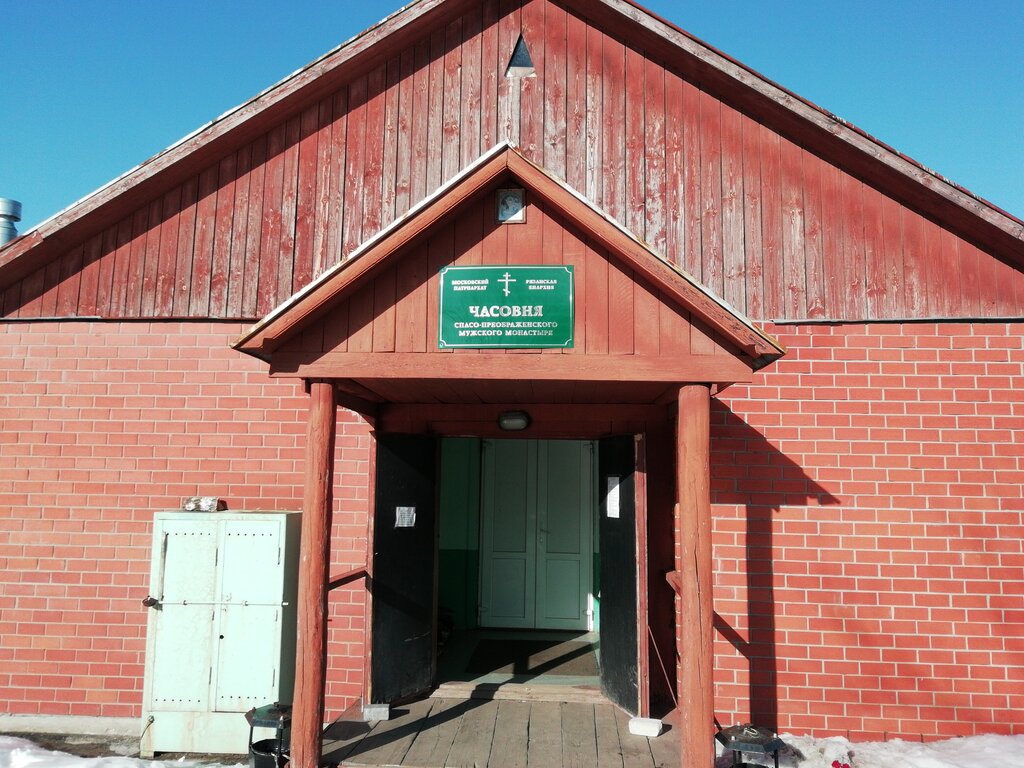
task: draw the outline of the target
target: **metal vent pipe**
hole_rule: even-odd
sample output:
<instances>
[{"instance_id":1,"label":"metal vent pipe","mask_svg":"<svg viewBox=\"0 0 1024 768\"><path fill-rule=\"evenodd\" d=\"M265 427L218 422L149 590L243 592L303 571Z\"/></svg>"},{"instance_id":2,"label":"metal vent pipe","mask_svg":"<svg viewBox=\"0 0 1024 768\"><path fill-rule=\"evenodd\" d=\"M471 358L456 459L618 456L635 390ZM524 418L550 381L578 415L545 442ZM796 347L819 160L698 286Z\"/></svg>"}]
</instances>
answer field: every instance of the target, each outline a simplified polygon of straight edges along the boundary
<instances>
[{"instance_id":1,"label":"metal vent pipe","mask_svg":"<svg viewBox=\"0 0 1024 768\"><path fill-rule=\"evenodd\" d=\"M4 198L0 198L0 246L4 245L16 238L18 234L15 223L21 221L22 208L22 204L15 200Z\"/></svg>"}]
</instances>

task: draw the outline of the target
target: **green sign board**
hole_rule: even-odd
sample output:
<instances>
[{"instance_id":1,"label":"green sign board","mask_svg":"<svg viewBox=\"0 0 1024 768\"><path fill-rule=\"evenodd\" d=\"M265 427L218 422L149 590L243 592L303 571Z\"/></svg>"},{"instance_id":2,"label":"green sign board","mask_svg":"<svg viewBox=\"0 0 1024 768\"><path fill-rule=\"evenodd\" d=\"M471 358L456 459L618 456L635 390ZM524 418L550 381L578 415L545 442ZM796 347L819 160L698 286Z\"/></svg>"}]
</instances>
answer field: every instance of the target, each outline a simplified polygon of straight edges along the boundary
<instances>
[{"instance_id":1,"label":"green sign board","mask_svg":"<svg viewBox=\"0 0 1024 768\"><path fill-rule=\"evenodd\" d=\"M573 348L574 293L573 266L449 266L440 271L439 330L439 348Z\"/></svg>"}]
</instances>

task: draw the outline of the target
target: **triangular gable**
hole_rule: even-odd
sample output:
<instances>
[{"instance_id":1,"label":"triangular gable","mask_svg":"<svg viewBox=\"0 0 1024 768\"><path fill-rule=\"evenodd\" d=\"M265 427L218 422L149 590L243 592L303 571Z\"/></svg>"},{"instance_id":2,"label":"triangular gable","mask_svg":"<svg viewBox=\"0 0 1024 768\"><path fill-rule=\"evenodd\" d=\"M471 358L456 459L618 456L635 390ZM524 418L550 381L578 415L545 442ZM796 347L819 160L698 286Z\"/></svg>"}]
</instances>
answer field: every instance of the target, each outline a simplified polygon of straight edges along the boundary
<instances>
[{"instance_id":1,"label":"triangular gable","mask_svg":"<svg viewBox=\"0 0 1024 768\"><path fill-rule=\"evenodd\" d=\"M501 181L513 180L570 221L664 295L714 332L751 369L756 370L784 354L784 347L684 272L657 255L643 242L572 189L523 156L517 149L505 143L498 145L399 220L364 243L351 257L334 267L269 314L236 342L234 348L269 361L277 349L327 314L336 305L359 288L365 280L402 249L424 235L439 222L451 216L482 191Z\"/></svg>"},{"instance_id":2,"label":"triangular gable","mask_svg":"<svg viewBox=\"0 0 1024 768\"><path fill-rule=\"evenodd\" d=\"M565 7L615 30L632 45L656 55L714 88L733 104L798 139L805 147L827 158L833 158L860 177L969 236L982 246L1019 263L1024 262L1024 223L982 199L901 154L843 120L788 91L629 0L564 0ZM253 98L192 133L176 144L29 231L0 250L0 286L6 286L30 273L73 243L85 240L130 212L140 199L151 199L299 108L356 72L365 71L426 30L445 24L477 0L415 0L404 8Z\"/></svg>"}]
</instances>

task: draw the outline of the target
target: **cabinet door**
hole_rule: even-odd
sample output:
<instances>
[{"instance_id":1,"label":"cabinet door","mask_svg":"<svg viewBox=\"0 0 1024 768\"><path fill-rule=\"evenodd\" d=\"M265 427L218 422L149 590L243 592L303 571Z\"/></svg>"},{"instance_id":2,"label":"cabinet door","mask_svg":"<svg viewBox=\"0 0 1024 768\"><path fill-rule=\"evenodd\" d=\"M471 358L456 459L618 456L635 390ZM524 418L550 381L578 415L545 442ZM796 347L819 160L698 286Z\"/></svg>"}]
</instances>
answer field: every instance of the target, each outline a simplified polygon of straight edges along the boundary
<instances>
[{"instance_id":1,"label":"cabinet door","mask_svg":"<svg viewBox=\"0 0 1024 768\"><path fill-rule=\"evenodd\" d=\"M200 711L208 708L214 605L184 605L166 604L156 608L155 633L152 693L152 708L164 711Z\"/></svg>"},{"instance_id":2,"label":"cabinet door","mask_svg":"<svg viewBox=\"0 0 1024 768\"><path fill-rule=\"evenodd\" d=\"M222 520L222 552L220 568L220 603L280 605L283 585L283 522L277 519L260 519L256 520Z\"/></svg>"},{"instance_id":3,"label":"cabinet door","mask_svg":"<svg viewBox=\"0 0 1024 768\"><path fill-rule=\"evenodd\" d=\"M154 573L154 582L151 593L163 604L214 604L217 600L217 589L214 575L216 571L218 542L217 525L215 521L176 520L166 520L161 522L156 530L155 540L160 549Z\"/></svg>"},{"instance_id":4,"label":"cabinet door","mask_svg":"<svg viewBox=\"0 0 1024 768\"><path fill-rule=\"evenodd\" d=\"M281 607L283 576L283 524L280 519L228 519L221 522L221 553L219 569L220 603L217 609L213 680L213 708L217 711L242 711L276 701L281 649Z\"/></svg>"},{"instance_id":5,"label":"cabinet door","mask_svg":"<svg viewBox=\"0 0 1024 768\"><path fill-rule=\"evenodd\" d=\"M216 666L214 673L214 710L225 712L240 712L277 701L280 665L281 608L277 606L257 605L223 604L217 609Z\"/></svg>"},{"instance_id":6,"label":"cabinet door","mask_svg":"<svg viewBox=\"0 0 1024 768\"><path fill-rule=\"evenodd\" d=\"M188 520L167 520L156 523L154 539L156 548L151 592L160 602L153 607L152 680L151 704L154 709L165 711L191 711L208 708L216 590L215 579L217 556L217 526L215 522Z\"/></svg>"}]
</instances>

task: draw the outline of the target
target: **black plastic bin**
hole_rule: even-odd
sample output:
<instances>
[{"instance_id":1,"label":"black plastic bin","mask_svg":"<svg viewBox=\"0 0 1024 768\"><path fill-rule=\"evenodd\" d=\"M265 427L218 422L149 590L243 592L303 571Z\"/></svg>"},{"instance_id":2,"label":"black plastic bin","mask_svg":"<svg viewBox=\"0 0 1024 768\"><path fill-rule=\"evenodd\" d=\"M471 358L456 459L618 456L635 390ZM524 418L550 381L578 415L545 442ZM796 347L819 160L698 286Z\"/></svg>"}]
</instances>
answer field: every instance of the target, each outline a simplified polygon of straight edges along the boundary
<instances>
[{"instance_id":1,"label":"black plastic bin","mask_svg":"<svg viewBox=\"0 0 1024 768\"><path fill-rule=\"evenodd\" d=\"M249 743L249 768L281 768L288 757L288 751L286 746L276 738L271 738Z\"/></svg>"},{"instance_id":2,"label":"black plastic bin","mask_svg":"<svg viewBox=\"0 0 1024 768\"><path fill-rule=\"evenodd\" d=\"M252 709L246 713L245 717L250 726L249 749L249 768L281 768L288 759L290 750L289 739L290 733L291 705L277 703ZM253 732L256 727L277 729L275 737L253 741Z\"/></svg>"}]
</instances>

